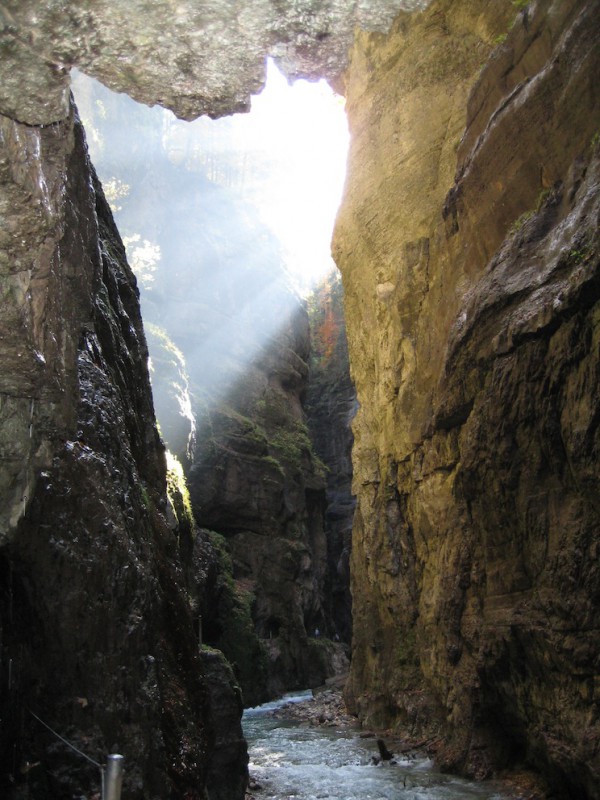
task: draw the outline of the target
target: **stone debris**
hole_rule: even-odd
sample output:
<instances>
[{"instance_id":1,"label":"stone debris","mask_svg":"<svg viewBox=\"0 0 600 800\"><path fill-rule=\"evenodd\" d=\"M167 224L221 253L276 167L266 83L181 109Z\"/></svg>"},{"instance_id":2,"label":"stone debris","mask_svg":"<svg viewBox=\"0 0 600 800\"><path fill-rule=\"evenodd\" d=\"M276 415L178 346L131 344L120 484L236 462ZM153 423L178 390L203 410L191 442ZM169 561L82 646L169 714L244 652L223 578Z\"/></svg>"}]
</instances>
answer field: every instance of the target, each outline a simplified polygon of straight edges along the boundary
<instances>
[{"instance_id":1,"label":"stone debris","mask_svg":"<svg viewBox=\"0 0 600 800\"><path fill-rule=\"evenodd\" d=\"M305 726L316 727L321 726L339 728L358 728L359 724L356 717L347 711L341 691L337 689L328 689L318 692L314 697L301 702L290 702L269 713L276 719L295 719Z\"/></svg>"}]
</instances>

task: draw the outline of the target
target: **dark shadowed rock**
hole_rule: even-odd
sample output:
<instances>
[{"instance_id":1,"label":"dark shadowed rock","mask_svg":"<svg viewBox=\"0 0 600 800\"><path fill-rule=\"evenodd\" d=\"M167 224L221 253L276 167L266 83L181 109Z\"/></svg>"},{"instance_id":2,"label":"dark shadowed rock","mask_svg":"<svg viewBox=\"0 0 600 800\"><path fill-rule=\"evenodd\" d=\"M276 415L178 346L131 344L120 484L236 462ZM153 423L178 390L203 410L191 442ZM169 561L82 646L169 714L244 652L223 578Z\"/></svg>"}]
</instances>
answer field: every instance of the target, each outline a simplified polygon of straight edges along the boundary
<instances>
[{"instance_id":1,"label":"dark shadowed rock","mask_svg":"<svg viewBox=\"0 0 600 800\"><path fill-rule=\"evenodd\" d=\"M304 419L301 398L306 388L309 340L307 314L297 299L269 341L256 348L259 354L250 363L244 362L244 347L253 337L252 319L238 322L236 333L242 349L238 354L230 347L214 354L239 374L225 400L206 403L198 419L196 442L188 478L195 515L202 524L224 536L238 592L249 596L255 629L266 657L267 675L258 670L248 670L244 684L245 702L257 702L295 688L319 685L333 671L333 646L315 637L315 631L326 633L324 602L326 565L326 541L323 525L325 479L322 466L316 458ZM227 636L227 620L221 619L220 628L206 641L230 654L221 637ZM285 296L279 303L276 293L270 310L261 308L275 318L280 308L289 308L293 293L283 289ZM236 659L238 675L242 672L240 654Z\"/></svg>"},{"instance_id":2,"label":"dark shadowed rock","mask_svg":"<svg viewBox=\"0 0 600 800\"><path fill-rule=\"evenodd\" d=\"M69 134L57 139L57 129L31 131L7 124L19 171L4 173L3 198L13 192L12 217L46 214L46 237L29 239L28 264L3 280L27 275L20 318L24 336L14 342L14 361L5 361L4 380L12 382L13 420L21 413L29 422L24 432L32 450L29 469L37 464L28 497L22 499L18 524L3 531L10 541L1 550L2 590L0 595L3 687L0 757L3 792L26 782L29 797L46 798L93 792L99 788L100 772L67 748L30 714L30 710L95 761L102 763L107 752L119 751L126 757L125 792L131 798L202 797L215 748L210 692L205 683L175 538L165 523L166 489L164 449L156 431L137 289L110 212L88 162L82 128L68 120ZM54 213L35 196L20 189L33 176L42 181L47 173L61 202ZM37 160L18 150L39 136L42 156ZM243 775L245 758L240 748L230 752L231 766ZM62 286L64 303L49 289ZM25 762L39 765L30 771L20 769ZM31 372L28 360L40 365Z\"/></svg>"},{"instance_id":3,"label":"dark shadowed rock","mask_svg":"<svg viewBox=\"0 0 600 800\"><path fill-rule=\"evenodd\" d=\"M355 503L352 491L352 465L351 454L353 439L351 424L356 411L356 394L350 377L345 325L343 311L343 293L339 275L332 275L317 288L309 302L309 310L311 321L311 356L307 398L307 419L316 451L327 468L325 524L328 564L326 593L328 618L331 626L331 636L350 644L352 628L352 604L350 592L350 571L351 537Z\"/></svg>"},{"instance_id":4,"label":"dark shadowed rock","mask_svg":"<svg viewBox=\"0 0 600 800\"><path fill-rule=\"evenodd\" d=\"M211 800L229 800L233 798L243 797L248 781L247 763L248 759L246 742L242 735L240 720L243 709L242 697L230 665L220 651L202 647L200 656L209 697L209 705L214 721L214 754L210 764L208 778L208 795Z\"/></svg>"}]
</instances>

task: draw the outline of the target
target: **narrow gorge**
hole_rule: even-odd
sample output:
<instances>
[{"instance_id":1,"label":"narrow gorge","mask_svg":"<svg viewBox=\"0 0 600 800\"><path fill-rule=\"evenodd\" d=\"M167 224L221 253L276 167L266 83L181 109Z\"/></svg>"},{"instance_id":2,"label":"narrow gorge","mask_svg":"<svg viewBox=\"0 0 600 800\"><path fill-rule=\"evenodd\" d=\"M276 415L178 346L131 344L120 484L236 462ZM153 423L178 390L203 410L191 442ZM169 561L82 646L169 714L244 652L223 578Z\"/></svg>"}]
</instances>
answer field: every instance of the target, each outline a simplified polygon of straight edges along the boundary
<instances>
[{"instance_id":1,"label":"narrow gorge","mask_svg":"<svg viewBox=\"0 0 600 800\"><path fill-rule=\"evenodd\" d=\"M366 728L406 733L427 743L441 769L477 779L525 771L535 785L535 798L600 799L599 463L600 447L600 2L596 0L276 0L260 2L3 0L0 17L0 793L11 800L98 797L100 763L113 751L127 758L123 796L131 800L243 800L248 783L247 750L240 722L243 707L350 672L344 690L347 707ZM302 303L290 287L279 252L250 207L232 206L237 187L212 181L212 166L164 127L145 139L139 110L125 111L104 87L187 120L245 112L265 81L267 56L290 78L326 79L345 99L350 138L347 178L331 249L341 274ZM90 158L95 136L104 137L106 158L114 156L106 119L132 155L121 179L101 183ZM151 275L151 291L124 248L133 236L160 241L166 270ZM112 214L129 182L143 210ZM220 224L224 214L241 234L236 248ZM139 262L152 272L154 252L149 246ZM230 254L243 270L230 273ZM83 74L104 84L92 90ZM278 314L277 330L262 330Z\"/></svg>"}]
</instances>

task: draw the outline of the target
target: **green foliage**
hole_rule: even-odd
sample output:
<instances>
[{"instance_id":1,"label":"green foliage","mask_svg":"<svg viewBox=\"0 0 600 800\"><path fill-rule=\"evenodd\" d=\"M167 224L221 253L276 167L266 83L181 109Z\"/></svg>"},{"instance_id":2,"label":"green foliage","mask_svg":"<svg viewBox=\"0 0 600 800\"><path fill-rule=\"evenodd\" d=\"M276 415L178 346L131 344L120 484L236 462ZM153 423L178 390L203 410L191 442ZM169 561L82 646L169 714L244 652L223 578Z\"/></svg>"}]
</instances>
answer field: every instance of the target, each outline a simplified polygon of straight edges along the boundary
<instances>
[{"instance_id":1,"label":"green foliage","mask_svg":"<svg viewBox=\"0 0 600 800\"><path fill-rule=\"evenodd\" d=\"M316 472L322 477L328 469L314 452L312 442L307 427L304 422L295 419L290 427L279 429L271 438L270 445L281 460L293 466L297 469L301 469L305 458L308 458L315 468Z\"/></svg>"},{"instance_id":2,"label":"green foliage","mask_svg":"<svg viewBox=\"0 0 600 800\"><path fill-rule=\"evenodd\" d=\"M146 488L143 484L139 484L139 488L143 505L144 505L149 512L152 508L152 502L150 498L149 494Z\"/></svg>"},{"instance_id":3,"label":"green foliage","mask_svg":"<svg viewBox=\"0 0 600 800\"><path fill-rule=\"evenodd\" d=\"M220 426L228 434L241 436L245 438L262 442L266 442L266 434L261 425L254 419L241 413L229 405L223 403L218 406L218 414ZM207 413L211 415L211 410L207 408Z\"/></svg>"},{"instance_id":4,"label":"green foliage","mask_svg":"<svg viewBox=\"0 0 600 800\"><path fill-rule=\"evenodd\" d=\"M285 477L285 472L281 464L274 454L269 453L269 436L263 424L238 412L227 405L223 404L216 409L207 408L199 418L199 427L202 435L201 446L203 451L206 456L210 455L217 469L219 464L223 447L243 451L247 458L258 459L257 467L264 465L265 471L278 473L281 478Z\"/></svg>"},{"instance_id":5,"label":"green foliage","mask_svg":"<svg viewBox=\"0 0 600 800\"><path fill-rule=\"evenodd\" d=\"M292 471L297 472L303 469L313 469L318 476L324 474L325 467L315 454L307 426L291 412L286 396L276 391L272 391L254 404L254 418L246 416L224 404L216 410L208 410L199 427L204 429L206 435L202 438L202 447L205 453L211 453L214 458L219 458L219 453L223 446L234 449L238 448L249 458L257 459L257 468L264 466L264 479L284 480Z\"/></svg>"},{"instance_id":6,"label":"green foliage","mask_svg":"<svg viewBox=\"0 0 600 800\"><path fill-rule=\"evenodd\" d=\"M323 477L327 468L315 453L308 428L304 421L292 415L284 397L274 393L256 403L255 410L263 424L270 456L285 475L285 465L297 471L301 470L311 464L317 475Z\"/></svg>"},{"instance_id":7,"label":"green foliage","mask_svg":"<svg viewBox=\"0 0 600 800\"><path fill-rule=\"evenodd\" d=\"M130 186L119 179L114 177L113 177L103 183L103 190L107 201L113 213L122 210L122 206L117 205L117 201L126 198L130 192Z\"/></svg>"},{"instance_id":8,"label":"green foliage","mask_svg":"<svg viewBox=\"0 0 600 800\"><path fill-rule=\"evenodd\" d=\"M166 454L167 464L167 492L179 524L183 524L191 530L193 530L194 524L194 520L189 491L183 469L182 465L174 454L167 450Z\"/></svg>"},{"instance_id":9,"label":"green foliage","mask_svg":"<svg viewBox=\"0 0 600 800\"><path fill-rule=\"evenodd\" d=\"M567 260L572 264L578 265L588 260L591 256L593 252L593 248L590 242L582 241L577 247L573 247L567 254Z\"/></svg>"},{"instance_id":10,"label":"green foliage","mask_svg":"<svg viewBox=\"0 0 600 800\"><path fill-rule=\"evenodd\" d=\"M310 451L311 445L306 429L304 425L298 424L291 428L281 428L271 438L270 443L283 460L300 465L304 454Z\"/></svg>"},{"instance_id":11,"label":"green foliage","mask_svg":"<svg viewBox=\"0 0 600 800\"><path fill-rule=\"evenodd\" d=\"M155 280L156 273L161 259L161 250L158 244L147 239L142 240L139 234L123 237L123 242L126 248L128 261L138 281L145 290L150 289Z\"/></svg>"},{"instance_id":12,"label":"green foliage","mask_svg":"<svg viewBox=\"0 0 600 800\"><path fill-rule=\"evenodd\" d=\"M541 191L537 198L535 211L538 213L550 195L551 191L550 189L546 189Z\"/></svg>"},{"instance_id":13,"label":"green foliage","mask_svg":"<svg viewBox=\"0 0 600 800\"><path fill-rule=\"evenodd\" d=\"M258 424L255 420L238 412L228 406L226 409L227 414L236 424L236 435L254 443L260 446L266 446L268 436L262 426Z\"/></svg>"},{"instance_id":14,"label":"green foliage","mask_svg":"<svg viewBox=\"0 0 600 800\"><path fill-rule=\"evenodd\" d=\"M209 539L217 557L223 578L230 586L233 586L233 565L227 541L223 535L213 531L208 532Z\"/></svg>"},{"instance_id":15,"label":"green foliage","mask_svg":"<svg viewBox=\"0 0 600 800\"><path fill-rule=\"evenodd\" d=\"M281 427L286 427L291 423L293 419L290 412L289 406L284 395L274 392L272 392L267 395L256 402L254 408L257 418L266 431L270 431L275 430Z\"/></svg>"},{"instance_id":16,"label":"green foliage","mask_svg":"<svg viewBox=\"0 0 600 800\"><path fill-rule=\"evenodd\" d=\"M535 214L535 210L529 210L520 215L512 224L509 230L509 234L513 235L519 232L527 221L531 219Z\"/></svg>"},{"instance_id":17,"label":"green foliage","mask_svg":"<svg viewBox=\"0 0 600 800\"><path fill-rule=\"evenodd\" d=\"M530 5L531 0L512 0L512 4L516 11L519 12L515 17L512 23L512 27L514 27L520 18L520 13L526 9Z\"/></svg>"},{"instance_id":18,"label":"green foliage","mask_svg":"<svg viewBox=\"0 0 600 800\"><path fill-rule=\"evenodd\" d=\"M147 332L157 339L165 353L172 357L173 365L179 368L185 369L185 359L183 353L174 343L170 338L165 329L151 323L145 323L145 328Z\"/></svg>"},{"instance_id":19,"label":"green foliage","mask_svg":"<svg viewBox=\"0 0 600 800\"><path fill-rule=\"evenodd\" d=\"M503 44L506 40L507 36L507 32L500 34L497 36L492 40L492 44L495 46L499 46Z\"/></svg>"},{"instance_id":20,"label":"green foliage","mask_svg":"<svg viewBox=\"0 0 600 800\"><path fill-rule=\"evenodd\" d=\"M579 264L586 260L586 255L584 251L576 249L571 249L567 255L570 261L575 264Z\"/></svg>"},{"instance_id":21,"label":"green foliage","mask_svg":"<svg viewBox=\"0 0 600 800\"><path fill-rule=\"evenodd\" d=\"M513 235L519 232L527 221L533 218L537 214L539 213L551 194L551 189L542 189L537 198L536 203L534 208L527 211L520 215L512 224L509 230L509 234Z\"/></svg>"},{"instance_id":22,"label":"green foliage","mask_svg":"<svg viewBox=\"0 0 600 800\"><path fill-rule=\"evenodd\" d=\"M262 458L261 462L266 465L273 468L280 476L281 478L285 478L285 471L283 467L280 462L274 456L267 455Z\"/></svg>"}]
</instances>

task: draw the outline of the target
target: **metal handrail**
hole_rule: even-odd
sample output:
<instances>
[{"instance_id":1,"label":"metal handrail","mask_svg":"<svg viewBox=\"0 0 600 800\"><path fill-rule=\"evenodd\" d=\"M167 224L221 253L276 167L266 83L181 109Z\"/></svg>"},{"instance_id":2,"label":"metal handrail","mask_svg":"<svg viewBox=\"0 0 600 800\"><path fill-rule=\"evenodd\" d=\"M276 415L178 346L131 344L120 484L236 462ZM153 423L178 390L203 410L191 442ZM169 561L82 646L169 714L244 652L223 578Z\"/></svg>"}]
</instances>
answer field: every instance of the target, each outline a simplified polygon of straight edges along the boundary
<instances>
[{"instance_id":1,"label":"metal handrail","mask_svg":"<svg viewBox=\"0 0 600 800\"><path fill-rule=\"evenodd\" d=\"M119 754L109 754L107 757L107 762L105 770L103 774L103 795L102 800L120 800L122 787L124 761L124 757Z\"/></svg>"},{"instance_id":2,"label":"metal handrail","mask_svg":"<svg viewBox=\"0 0 600 800\"><path fill-rule=\"evenodd\" d=\"M121 796L124 767L124 756L120 754L109 754L106 758L106 765L104 766L79 749L69 741L59 734L30 709L30 714L42 725L67 746L75 752L98 768L101 772L102 800L121 800Z\"/></svg>"}]
</instances>

